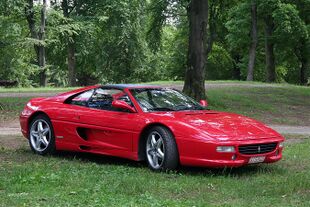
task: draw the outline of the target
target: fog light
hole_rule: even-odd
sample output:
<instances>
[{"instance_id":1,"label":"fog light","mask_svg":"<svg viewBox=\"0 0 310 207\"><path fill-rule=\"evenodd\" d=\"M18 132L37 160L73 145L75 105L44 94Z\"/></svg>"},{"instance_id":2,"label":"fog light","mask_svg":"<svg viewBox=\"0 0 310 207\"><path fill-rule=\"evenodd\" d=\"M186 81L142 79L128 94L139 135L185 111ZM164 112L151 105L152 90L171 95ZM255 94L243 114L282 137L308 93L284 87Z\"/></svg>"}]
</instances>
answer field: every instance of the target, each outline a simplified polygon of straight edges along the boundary
<instances>
[{"instance_id":1,"label":"fog light","mask_svg":"<svg viewBox=\"0 0 310 207\"><path fill-rule=\"evenodd\" d=\"M218 146L216 149L217 152L221 152L230 153L235 152L235 147L233 146Z\"/></svg>"},{"instance_id":2,"label":"fog light","mask_svg":"<svg viewBox=\"0 0 310 207\"><path fill-rule=\"evenodd\" d=\"M236 160L237 157L236 154L234 154L231 159L234 160Z\"/></svg>"},{"instance_id":3,"label":"fog light","mask_svg":"<svg viewBox=\"0 0 310 207\"><path fill-rule=\"evenodd\" d=\"M276 156L280 155L279 154L279 150L276 150Z\"/></svg>"},{"instance_id":4,"label":"fog light","mask_svg":"<svg viewBox=\"0 0 310 207\"><path fill-rule=\"evenodd\" d=\"M284 146L284 142L280 142L279 144L279 148L283 148Z\"/></svg>"}]
</instances>

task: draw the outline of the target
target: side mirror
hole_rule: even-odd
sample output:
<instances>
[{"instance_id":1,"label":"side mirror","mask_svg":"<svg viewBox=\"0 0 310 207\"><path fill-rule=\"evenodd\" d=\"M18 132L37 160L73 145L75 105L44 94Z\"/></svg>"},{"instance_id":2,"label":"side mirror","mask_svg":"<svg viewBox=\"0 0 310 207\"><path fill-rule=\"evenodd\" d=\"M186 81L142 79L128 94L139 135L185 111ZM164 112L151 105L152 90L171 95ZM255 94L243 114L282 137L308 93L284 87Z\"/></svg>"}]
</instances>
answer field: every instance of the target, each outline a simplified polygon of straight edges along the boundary
<instances>
[{"instance_id":1,"label":"side mirror","mask_svg":"<svg viewBox=\"0 0 310 207\"><path fill-rule=\"evenodd\" d=\"M208 106L208 104L207 100L200 100L200 102L199 102L201 106L206 107Z\"/></svg>"},{"instance_id":2,"label":"side mirror","mask_svg":"<svg viewBox=\"0 0 310 207\"><path fill-rule=\"evenodd\" d=\"M124 101L120 100L114 100L112 103L112 107L116 108L129 110L131 112L136 112L136 109L135 111L134 107L131 106Z\"/></svg>"}]
</instances>

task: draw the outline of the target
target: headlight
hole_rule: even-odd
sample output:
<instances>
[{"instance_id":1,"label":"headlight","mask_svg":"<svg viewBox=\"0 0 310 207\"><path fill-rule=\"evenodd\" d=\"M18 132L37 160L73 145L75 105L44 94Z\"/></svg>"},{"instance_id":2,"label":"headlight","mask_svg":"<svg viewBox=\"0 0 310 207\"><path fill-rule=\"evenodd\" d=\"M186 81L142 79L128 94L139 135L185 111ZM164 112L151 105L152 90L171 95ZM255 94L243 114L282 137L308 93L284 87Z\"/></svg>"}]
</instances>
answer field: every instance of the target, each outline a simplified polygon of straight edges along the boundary
<instances>
[{"instance_id":1,"label":"headlight","mask_svg":"<svg viewBox=\"0 0 310 207\"><path fill-rule=\"evenodd\" d=\"M231 153L235 152L235 147L233 146L218 146L216 149L217 152L222 152Z\"/></svg>"},{"instance_id":2,"label":"headlight","mask_svg":"<svg viewBox=\"0 0 310 207\"><path fill-rule=\"evenodd\" d=\"M279 148L283 148L284 146L284 142L280 142L279 144Z\"/></svg>"}]
</instances>

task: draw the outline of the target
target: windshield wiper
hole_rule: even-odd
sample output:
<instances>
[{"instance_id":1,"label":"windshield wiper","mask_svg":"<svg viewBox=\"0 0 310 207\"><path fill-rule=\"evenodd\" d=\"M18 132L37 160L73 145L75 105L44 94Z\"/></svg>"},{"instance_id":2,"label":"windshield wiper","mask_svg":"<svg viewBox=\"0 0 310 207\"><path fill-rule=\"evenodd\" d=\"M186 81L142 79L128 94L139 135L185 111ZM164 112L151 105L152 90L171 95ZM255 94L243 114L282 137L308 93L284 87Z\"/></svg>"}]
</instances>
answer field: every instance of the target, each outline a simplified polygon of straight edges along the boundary
<instances>
[{"instance_id":1,"label":"windshield wiper","mask_svg":"<svg viewBox=\"0 0 310 207\"><path fill-rule=\"evenodd\" d=\"M148 111L176 111L174 109L166 107L156 107L148 109Z\"/></svg>"}]
</instances>

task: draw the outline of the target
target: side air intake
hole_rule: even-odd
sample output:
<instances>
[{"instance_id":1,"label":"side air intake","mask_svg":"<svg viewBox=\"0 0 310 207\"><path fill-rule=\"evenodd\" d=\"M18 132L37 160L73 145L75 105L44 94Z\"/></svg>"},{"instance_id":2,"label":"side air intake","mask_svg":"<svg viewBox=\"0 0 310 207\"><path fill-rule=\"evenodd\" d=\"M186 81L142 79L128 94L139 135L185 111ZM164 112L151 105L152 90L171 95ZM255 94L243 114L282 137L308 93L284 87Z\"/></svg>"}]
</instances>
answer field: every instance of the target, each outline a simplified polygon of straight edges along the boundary
<instances>
[{"instance_id":1,"label":"side air intake","mask_svg":"<svg viewBox=\"0 0 310 207\"><path fill-rule=\"evenodd\" d=\"M87 141L88 140L87 133L87 129L85 128L77 128L77 132L79 136L83 139Z\"/></svg>"}]
</instances>

